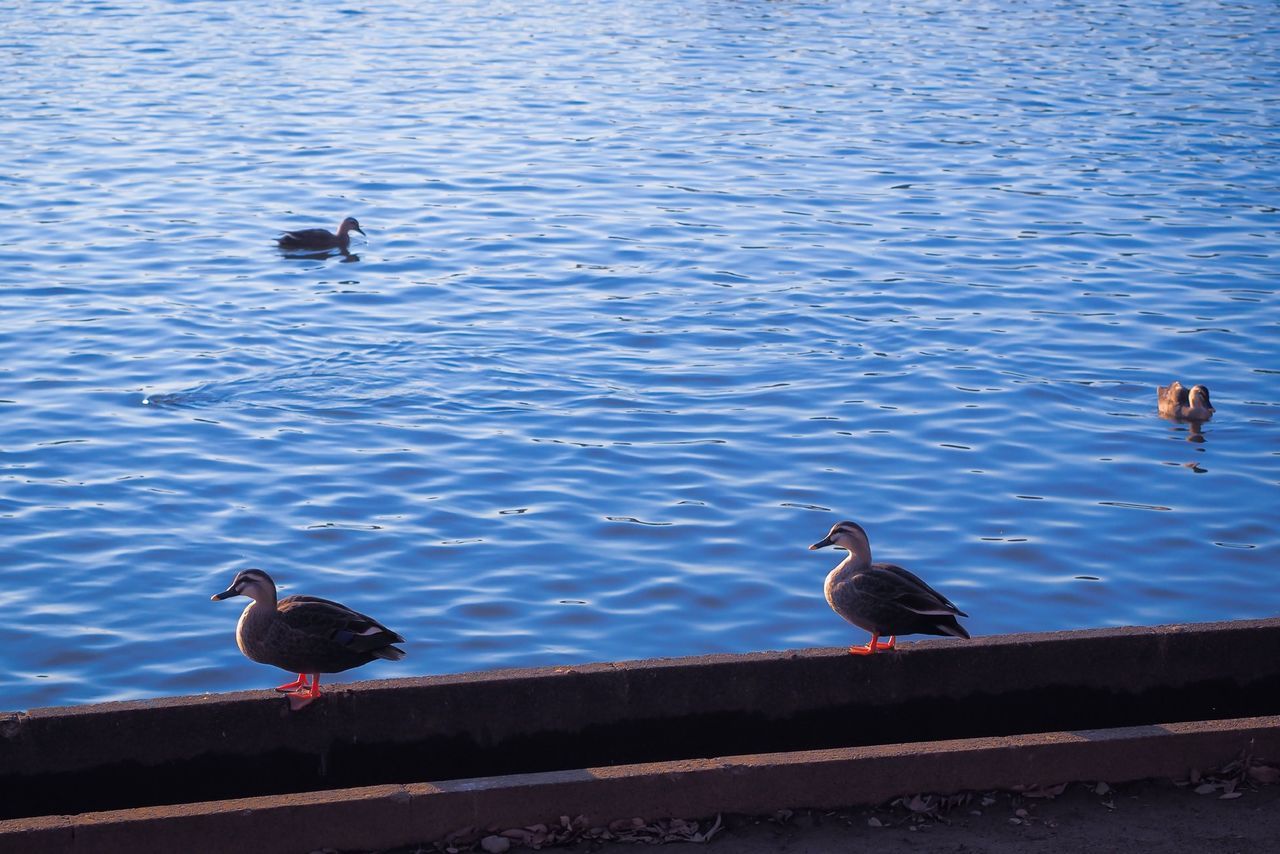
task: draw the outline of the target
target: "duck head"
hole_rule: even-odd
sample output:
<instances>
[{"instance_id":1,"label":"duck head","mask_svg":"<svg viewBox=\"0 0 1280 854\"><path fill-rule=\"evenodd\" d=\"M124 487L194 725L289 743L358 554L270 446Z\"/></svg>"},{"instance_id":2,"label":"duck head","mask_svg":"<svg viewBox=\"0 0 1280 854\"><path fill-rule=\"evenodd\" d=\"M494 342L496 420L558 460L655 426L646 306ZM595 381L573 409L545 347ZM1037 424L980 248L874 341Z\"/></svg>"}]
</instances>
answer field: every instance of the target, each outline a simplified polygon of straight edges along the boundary
<instances>
[{"instance_id":1,"label":"duck head","mask_svg":"<svg viewBox=\"0 0 1280 854\"><path fill-rule=\"evenodd\" d=\"M1198 384L1192 387L1189 392L1189 398L1190 404L1193 409L1204 409L1211 412L1215 410L1210 401L1209 391L1206 386Z\"/></svg>"},{"instance_id":2,"label":"duck head","mask_svg":"<svg viewBox=\"0 0 1280 854\"><path fill-rule=\"evenodd\" d=\"M852 553L858 553L865 554L869 552L869 541L866 533L857 523L850 521L842 521L834 524L825 538L809 546L809 550L815 550L830 546L843 549Z\"/></svg>"},{"instance_id":3,"label":"duck head","mask_svg":"<svg viewBox=\"0 0 1280 854\"><path fill-rule=\"evenodd\" d=\"M346 237L352 231L357 232L364 236L367 236L360 226L356 218L352 217L346 217L339 226L337 237L341 238Z\"/></svg>"},{"instance_id":4,"label":"duck head","mask_svg":"<svg viewBox=\"0 0 1280 854\"><path fill-rule=\"evenodd\" d=\"M240 595L248 596L256 601L274 601L276 594L276 588L273 580L266 572L255 568L241 570L236 576L229 588L211 597L211 601L218 601Z\"/></svg>"}]
</instances>

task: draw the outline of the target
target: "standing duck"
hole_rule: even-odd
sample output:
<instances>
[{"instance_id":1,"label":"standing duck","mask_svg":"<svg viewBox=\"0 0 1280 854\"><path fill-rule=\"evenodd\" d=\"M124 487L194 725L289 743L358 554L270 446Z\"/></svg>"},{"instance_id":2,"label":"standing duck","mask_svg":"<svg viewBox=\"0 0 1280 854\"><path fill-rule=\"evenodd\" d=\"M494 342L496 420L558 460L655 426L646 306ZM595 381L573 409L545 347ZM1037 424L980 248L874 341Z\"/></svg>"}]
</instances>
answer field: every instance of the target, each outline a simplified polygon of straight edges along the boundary
<instances>
[{"instance_id":1,"label":"standing duck","mask_svg":"<svg viewBox=\"0 0 1280 854\"><path fill-rule=\"evenodd\" d=\"M322 250L337 249L347 251L350 240L350 233L354 231L366 236L355 217L347 217L340 224L336 235L323 228L313 228L284 232L277 240L279 247L288 250Z\"/></svg>"},{"instance_id":2,"label":"standing duck","mask_svg":"<svg viewBox=\"0 0 1280 854\"><path fill-rule=\"evenodd\" d=\"M333 601L309 596L293 595L278 601L276 585L267 572L252 568L240 571L228 589L211 597L214 602L243 594L251 599L239 619L236 635L237 644L244 655L255 662L273 665L298 674L297 680L277 687L277 691L288 693L291 707L296 712L320 696L320 674L341 672L367 663L373 659L400 660L406 652L392 644L405 641L403 637L369 617ZM311 684L307 684L307 674L311 674Z\"/></svg>"},{"instance_id":3,"label":"standing duck","mask_svg":"<svg viewBox=\"0 0 1280 854\"><path fill-rule=\"evenodd\" d=\"M824 588L826 599L833 610L849 622L871 633L871 640L864 646L849 647L850 654L867 655L896 647L896 636L919 633L969 638L969 634L956 620L957 616L969 616L911 572L896 565L872 562L868 536L861 526L851 521L843 521L834 525L824 539L808 547L811 551L831 545L847 550L849 555L827 575ZM880 644L879 637L888 635L890 640Z\"/></svg>"},{"instance_id":4,"label":"standing duck","mask_svg":"<svg viewBox=\"0 0 1280 854\"><path fill-rule=\"evenodd\" d=\"M1166 387L1158 387L1158 408L1161 416L1186 421L1205 421L1211 418L1215 410L1210 400L1209 391L1205 385L1193 385L1189 391L1176 380Z\"/></svg>"}]
</instances>

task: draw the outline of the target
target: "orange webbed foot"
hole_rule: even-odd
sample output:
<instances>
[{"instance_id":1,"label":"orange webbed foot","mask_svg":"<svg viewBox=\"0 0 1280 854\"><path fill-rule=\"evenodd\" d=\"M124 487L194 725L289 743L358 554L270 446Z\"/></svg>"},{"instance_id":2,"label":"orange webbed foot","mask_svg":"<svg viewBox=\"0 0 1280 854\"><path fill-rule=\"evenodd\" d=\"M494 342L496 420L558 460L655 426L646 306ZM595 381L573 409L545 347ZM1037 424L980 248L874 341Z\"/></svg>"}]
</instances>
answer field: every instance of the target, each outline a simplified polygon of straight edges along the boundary
<instances>
[{"instance_id":1,"label":"orange webbed foot","mask_svg":"<svg viewBox=\"0 0 1280 854\"><path fill-rule=\"evenodd\" d=\"M879 635L873 634L870 640L866 645L850 647L848 651L850 654L862 656L870 655L880 650L893 648L895 638L891 637L887 645L878 643L879 639Z\"/></svg>"},{"instance_id":2,"label":"orange webbed foot","mask_svg":"<svg viewBox=\"0 0 1280 854\"><path fill-rule=\"evenodd\" d=\"M295 681L278 686L274 689L278 692L290 693L298 689L307 689L307 679L306 674L299 674Z\"/></svg>"}]
</instances>

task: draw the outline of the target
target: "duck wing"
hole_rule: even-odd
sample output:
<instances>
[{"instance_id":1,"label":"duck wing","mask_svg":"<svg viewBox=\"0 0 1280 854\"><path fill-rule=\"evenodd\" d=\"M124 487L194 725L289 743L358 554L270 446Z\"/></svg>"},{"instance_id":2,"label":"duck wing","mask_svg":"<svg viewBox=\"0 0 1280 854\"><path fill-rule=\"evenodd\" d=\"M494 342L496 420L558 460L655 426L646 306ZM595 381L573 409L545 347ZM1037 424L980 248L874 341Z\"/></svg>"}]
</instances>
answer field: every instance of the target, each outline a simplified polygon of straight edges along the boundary
<instances>
[{"instance_id":1,"label":"duck wing","mask_svg":"<svg viewBox=\"0 0 1280 854\"><path fill-rule=\"evenodd\" d=\"M905 569L891 565L875 564L851 580L852 595L846 612L840 611L851 622L875 633L898 635L921 633L968 638L969 634L957 621L957 616L968 616Z\"/></svg>"},{"instance_id":2,"label":"duck wing","mask_svg":"<svg viewBox=\"0 0 1280 854\"><path fill-rule=\"evenodd\" d=\"M969 616L948 599L910 571L900 566L889 564L873 564L872 570L897 578L893 600L913 611L922 614L948 614L956 616Z\"/></svg>"},{"instance_id":3,"label":"duck wing","mask_svg":"<svg viewBox=\"0 0 1280 854\"><path fill-rule=\"evenodd\" d=\"M336 240L335 235L323 228L311 228L284 232L277 240L282 245L313 245L325 243L331 243Z\"/></svg>"},{"instance_id":4,"label":"duck wing","mask_svg":"<svg viewBox=\"0 0 1280 854\"><path fill-rule=\"evenodd\" d=\"M1189 405L1190 399L1190 390L1182 386L1178 381L1173 381L1170 386L1158 387L1158 401L1166 407L1181 406Z\"/></svg>"},{"instance_id":5,"label":"duck wing","mask_svg":"<svg viewBox=\"0 0 1280 854\"><path fill-rule=\"evenodd\" d=\"M404 656L404 651L390 645L394 643L404 642L404 638L372 618L331 600L303 595L293 595L280 600L277 608L280 621L290 629L299 633L329 640L354 653L366 653L395 660Z\"/></svg>"}]
</instances>

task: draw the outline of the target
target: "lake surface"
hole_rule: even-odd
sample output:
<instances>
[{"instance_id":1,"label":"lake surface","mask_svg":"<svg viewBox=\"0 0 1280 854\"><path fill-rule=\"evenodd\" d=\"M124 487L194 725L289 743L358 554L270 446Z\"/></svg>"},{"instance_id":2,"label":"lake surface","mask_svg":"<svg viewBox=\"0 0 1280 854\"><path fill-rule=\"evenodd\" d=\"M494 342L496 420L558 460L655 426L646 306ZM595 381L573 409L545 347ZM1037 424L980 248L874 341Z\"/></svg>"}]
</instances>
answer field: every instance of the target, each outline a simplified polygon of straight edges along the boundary
<instances>
[{"instance_id":1,"label":"lake surface","mask_svg":"<svg viewBox=\"0 0 1280 854\"><path fill-rule=\"evenodd\" d=\"M1273 616L1280 612L1280 9L1270 0L1231 2L714 2L18 3L0 12L0 206L0 709L268 687L283 674L242 658L232 638L242 600L209 602L243 566L266 568L283 589L343 600L406 635L409 657L337 676L335 681L527 665L864 643L822 600L822 580L841 554L805 550L843 517L865 525L877 558L911 567L966 609L973 634ZM349 257L285 258L273 245L281 228L335 225L350 214L365 226ZM1154 386L1176 379L1209 385L1218 414L1199 431L1157 417Z\"/></svg>"}]
</instances>

